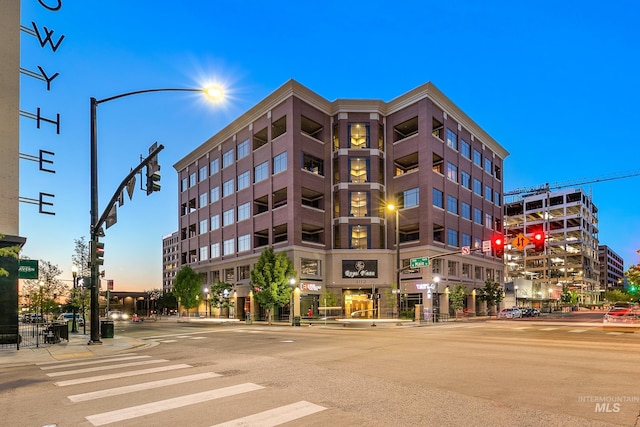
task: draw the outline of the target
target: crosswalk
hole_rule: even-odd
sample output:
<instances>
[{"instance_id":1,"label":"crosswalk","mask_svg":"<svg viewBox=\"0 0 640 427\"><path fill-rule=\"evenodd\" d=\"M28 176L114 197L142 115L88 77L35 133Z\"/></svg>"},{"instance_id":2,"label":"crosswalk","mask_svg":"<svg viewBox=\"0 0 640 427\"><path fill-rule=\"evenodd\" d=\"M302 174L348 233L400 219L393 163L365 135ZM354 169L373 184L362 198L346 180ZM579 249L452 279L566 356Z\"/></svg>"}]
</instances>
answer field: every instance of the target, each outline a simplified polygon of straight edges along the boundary
<instances>
[{"instance_id":1,"label":"crosswalk","mask_svg":"<svg viewBox=\"0 0 640 427\"><path fill-rule=\"evenodd\" d=\"M236 399L266 390L266 386L250 382L216 383L225 379L224 375L209 371L204 372L188 364L174 363L169 360L131 353L74 361L59 361L43 363L37 365L46 377L51 379L56 387L63 390L67 400L80 411L90 408L105 410L83 416L92 426L118 425L127 421L135 424L145 417L177 411L183 408L197 407L198 411L211 414L207 420L214 420L213 426L275 426L309 417L328 408L304 400L277 403L275 407L256 412L252 411L253 405L243 405L247 413L230 420L221 419L214 405L216 401L225 402L225 399ZM154 379L154 373L162 378ZM91 402L97 402L96 406L90 406Z\"/></svg>"},{"instance_id":2,"label":"crosswalk","mask_svg":"<svg viewBox=\"0 0 640 427\"><path fill-rule=\"evenodd\" d=\"M624 335L631 335L627 332L623 332L612 330L604 330L603 332L601 325L595 325L591 327L567 327L553 326L543 327L540 325L516 325L512 323L506 324L500 324L503 322L487 322L489 323L475 324L469 324L461 323L448 325L444 326L449 329L477 329L481 328L485 329L504 330L519 332L533 331L565 333L570 334L582 334L588 332L595 332L613 336ZM632 334L633 335L640 336L640 334Z\"/></svg>"}]
</instances>

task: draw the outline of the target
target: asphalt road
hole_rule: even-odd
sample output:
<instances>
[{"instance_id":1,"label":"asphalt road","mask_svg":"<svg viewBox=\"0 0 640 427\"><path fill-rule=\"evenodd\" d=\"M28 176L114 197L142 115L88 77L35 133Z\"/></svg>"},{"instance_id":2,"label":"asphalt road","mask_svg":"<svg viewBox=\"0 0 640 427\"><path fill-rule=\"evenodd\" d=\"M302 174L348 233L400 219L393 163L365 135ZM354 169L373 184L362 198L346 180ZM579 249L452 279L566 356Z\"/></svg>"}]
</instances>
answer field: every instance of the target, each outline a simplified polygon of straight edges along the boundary
<instances>
[{"instance_id":1,"label":"asphalt road","mask_svg":"<svg viewBox=\"0 0 640 427\"><path fill-rule=\"evenodd\" d=\"M143 340L147 345L117 357L95 358L77 357L43 365L17 367L1 371L0 411L6 426L91 426L98 425L211 426L228 421L234 425L277 425L282 421L291 426L612 426L639 426L640 392L638 369L640 365L640 334L603 331L598 321L583 317L574 322L516 320L510 321L454 322L421 327L398 327L393 324L352 327L314 325L299 327L255 325L196 325L171 322L117 323L115 332ZM278 422L269 422L247 416L261 416Z\"/></svg>"}]
</instances>

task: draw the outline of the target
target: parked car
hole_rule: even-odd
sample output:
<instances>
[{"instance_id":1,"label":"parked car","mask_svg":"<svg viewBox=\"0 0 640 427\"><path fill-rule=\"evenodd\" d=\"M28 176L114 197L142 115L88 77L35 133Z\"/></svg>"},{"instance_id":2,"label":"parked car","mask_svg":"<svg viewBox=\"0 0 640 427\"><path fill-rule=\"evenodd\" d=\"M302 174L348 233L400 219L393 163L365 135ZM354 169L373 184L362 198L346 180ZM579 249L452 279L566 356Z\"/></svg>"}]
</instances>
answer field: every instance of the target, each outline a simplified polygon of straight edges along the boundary
<instances>
[{"instance_id":1,"label":"parked car","mask_svg":"<svg viewBox=\"0 0 640 427\"><path fill-rule=\"evenodd\" d=\"M640 308L638 305L616 304L603 316L603 327L608 330L612 330L628 332L634 332L640 328Z\"/></svg>"},{"instance_id":2,"label":"parked car","mask_svg":"<svg viewBox=\"0 0 640 427\"><path fill-rule=\"evenodd\" d=\"M44 317L41 315L32 313L28 313L28 314L23 315L22 322L25 323L44 323L45 321Z\"/></svg>"},{"instance_id":3,"label":"parked car","mask_svg":"<svg viewBox=\"0 0 640 427\"><path fill-rule=\"evenodd\" d=\"M522 311L522 317L539 317L540 315L540 311L536 308L526 308L520 311Z\"/></svg>"},{"instance_id":4,"label":"parked car","mask_svg":"<svg viewBox=\"0 0 640 427\"><path fill-rule=\"evenodd\" d=\"M71 322L73 319L73 313L64 313L57 317L58 322L59 321L64 321ZM84 319L79 315L81 314L76 313L76 323L79 327L84 325Z\"/></svg>"},{"instance_id":5,"label":"parked car","mask_svg":"<svg viewBox=\"0 0 640 427\"><path fill-rule=\"evenodd\" d=\"M125 313L120 311L109 311L108 314L108 319L113 320L128 320L129 316Z\"/></svg>"},{"instance_id":6,"label":"parked car","mask_svg":"<svg viewBox=\"0 0 640 427\"><path fill-rule=\"evenodd\" d=\"M500 318L507 319L520 318L522 317L522 313L520 309L513 307L511 308L505 308L503 309L499 312L497 317L500 319Z\"/></svg>"}]
</instances>

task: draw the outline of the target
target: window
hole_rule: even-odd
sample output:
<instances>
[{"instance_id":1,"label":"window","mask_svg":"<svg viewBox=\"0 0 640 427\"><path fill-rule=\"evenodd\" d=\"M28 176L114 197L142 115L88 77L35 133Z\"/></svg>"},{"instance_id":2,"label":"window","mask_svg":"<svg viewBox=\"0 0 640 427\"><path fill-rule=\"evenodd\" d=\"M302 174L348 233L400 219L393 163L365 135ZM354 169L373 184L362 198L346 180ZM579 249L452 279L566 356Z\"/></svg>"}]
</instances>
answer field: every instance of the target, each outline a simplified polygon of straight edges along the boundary
<instances>
[{"instance_id":1,"label":"window","mask_svg":"<svg viewBox=\"0 0 640 427\"><path fill-rule=\"evenodd\" d=\"M350 216L355 217L364 217L368 216L369 212L369 193L365 192L349 191L350 209Z\"/></svg>"},{"instance_id":2,"label":"window","mask_svg":"<svg viewBox=\"0 0 640 427\"><path fill-rule=\"evenodd\" d=\"M394 142L407 138L416 134L418 134L418 116L408 120L393 127L394 132L393 137Z\"/></svg>"},{"instance_id":3,"label":"window","mask_svg":"<svg viewBox=\"0 0 640 427\"><path fill-rule=\"evenodd\" d=\"M283 171L287 169L287 153L286 151L277 155L273 158L273 174L276 174Z\"/></svg>"},{"instance_id":4,"label":"window","mask_svg":"<svg viewBox=\"0 0 640 427\"><path fill-rule=\"evenodd\" d=\"M492 162L490 158L485 157L484 162L484 168L485 172L491 175L492 173Z\"/></svg>"},{"instance_id":5,"label":"window","mask_svg":"<svg viewBox=\"0 0 640 427\"><path fill-rule=\"evenodd\" d=\"M483 219L482 210L477 208L474 208L474 223L482 225L483 223Z\"/></svg>"},{"instance_id":6,"label":"window","mask_svg":"<svg viewBox=\"0 0 640 427\"><path fill-rule=\"evenodd\" d=\"M212 231L220 228L220 218L219 214L215 214L217 215L213 215L210 219L210 228Z\"/></svg>"},{"instance_id":7,"label":"window","mask_svg":"<svg viewBox=\"0 0 640 427\"><path fill-rule=\"evenodd\" d=\"M208 176L208 170L207 165L203 166L199 169L199 181L204 181Z\"/></svg>"},{"instance_id":8,"label":"window","mask_svg":"<svg viewBox=\"0 0 640 427\"><path fill-rule=\"evenodd\" d=\"M433 171L442 175L444 174L443 168L444 160L443 158L435 153L433 153L432 158L432 169Z\"/></svg>"},{"instance_id":9,"label":"window","mask_svg":"<svg viewBox=\"0 0 640 427\"><path fill-rule=\"evenodd\" d=\"M474 193L480 196L482 196L482 184L479 180L474 178L473 183L473 189Z\"/></svg>"},{"instance_id":10,"label":"window","mask_svg":"<svg viewBox=\"0 0 640 427\"><path fill-rule=\"evenodd\" d=\"M237 274L238 280L245 280L250 279L250 266L248 265L237 266Z\"/></svg>"},{"instance_id":11,"label":"window","mask_svg":"<svg viewBox=\"0 0 640 427\"><path fill-rule=\"evenodd\" d=\"M267 129L266 127L261 130L253 134L253 149L256 150L261 147L268 143L268 134Z\"/></svg>"},{"instance_id":12,"label":"window","mask_svg":"<svg viewBox=\"0 0 640 427\"><path fill-rule=\"evenodd\" d=\"M458 215L458 199L448 194L447 198L447 211L450 213Z\"/></svg>"},{"instance_id":13,"label":"window","mask_svg":"<svg viewBox=\"0 0 640 427\"><path fill-rule=\"evenodd\" d=\"M199 250L200 254L199 255L199 260L202 261L207 260L208 258L208 246L203 246L205 247L200 247Z\"/></svg>"},{"instance_id":14,"label":"window","mask_svg":"<svg viewBox=\"0 0 640 427\"><path fill-rule=\"evenodd\" d=\"M468 203L462 202L461 203L461 214L462 218L469 220L471 220L471 207Z\"/></svg>"},{"instance_id":15,"label":"window","mask_svg":"<svg viewBox=\"0 0 640 427\"><path fill-rule=\"evenodd\" d=\"M301 116L301 131L305 134L315 139L322 141L323 139L323 126L320 124L304 116Z\"/></svg>"},{"instance_id":16,"label":"window","mask_svg":"<svg viewBox=\"0 0 640 427\"><path fill-rule=\"evenodd\" d=\"M226 282L230 283L234 281L235 279L234 272L234 268L228 268L223 270L225 279Z\"/></svg>"},{"instance_id":17,"label":"window","mask_svg":"<svg viewBox=\"0 0 640 427\"><path fill-rule=\"evenodd\" d=\"M493 217L491 214L487 213L485 215L485 227L490 228L488 229L493 229Z\"/></svg>"},{"instance_id":18,"label":"window","mask_svg":"<svg viewBox=\"0 0 640 427\"><path fill-rule=\"evenodd\" d=\"M336 123L333 128L333 147L334 151L339 149L339 125Z\"/></svg>"},{"instance_id":19,"label":"window","mask_svg":"<svg viewBox=\"0 0 640 427\"><path fill-rule=\"evenodd\" d=\"M214 158L216 159L211 160L210 165L210 174L212 175L219 172L219 167L220 165L219 158Z\"/></svg>"},{"instance_id":20,"label":"window","mask_svg":"<svg viewBox=\"0 0 640 427\"><path fill-rule=\"evenodd\" d=\"M250 185L250 173L251 172L247 171L242 173L237 177L237 190L239 191L243 189L248 188Z\"/></svg>"},{"instance_id":21,"label":"window","mask_svg":"<svg viewBox=\"0 0 640 427\"><path fill-rule=\"evenodd\" d=\"M231 179L223 183L223 192L222 196L225 197L230 195L234 193L234 179Z\"/></svg>"},{"instance_id":22,"label":"window","mask_svg":"<svg viewBox=\"0 0 640 427\"><path fill-rule=\"evenodd\" d=\"M444 127L442 123L435 118L432 118L432 135L437 138L441 140L443 140L443 131Z\"/></svg>"},{"instance_id":23,"label":"window","mask_svg":"<svg viewBox=\"0 0 640 427\"><path fill-rule=\"evenodd\" d=\"M187 178L183 178L181 181L181 191L183 191L187 190L188 186L187 185L188 181Z\"/></svg>"},{"instance_id":24,"label":"window","mask_svg":"<svg viewBox=\"0 0 640 427\"><path fill-rule=\"evenodd\" d=\"M465 188L470 190L471 188L471 178L470 174L464 171L461 171L461 185Z\"/></svg>"},{"instance_id":25,"label":"window","mask_svg":"<svg viewBox=\"0 0 640 427\"><path fill-rule=\"evenodd\" d=\"M350 249L367 249L369 242L369 226L359 225L350 226Z\"/></svg>"},{"instance_id":26,"label":"window","mask_svg":"<svg viewBox=\"0 0 640 427\"><path fill-rule=\"evenodd\" d=\"M189 187L196 185L196 173L194 172L189 175Z\"/></svg>"},{"instance_id":27,"label":"window","mask_svg":"<svg viewBox=\"0 0 640 427\"><path fill-rule=\"evenodd\" d=\"M286 133L286 116L283 116L277 120L272 123L272 140L274 140L285 133Z\"/></svg>"},{"instance_id":28,"label":"window","mask_svg":"<svg viewBox=\"0 0 640 427\"><path fill-rule=\"evenodd\" d=\"M235 211L233 208L228 210L224 211L223 216L223 226L227 226L233 224L235 215Z\"/></svg>"},{"instance_id":29,"label":"window","mask_svg":"<svg viewBox=\"0 0 640 427\"><path fill-rule=\"evenodd\" d=\"M447 146L457 151L458 149L457 135L452 131L448 128L446 130L446 138Z\"/></svg>"},{"instance_id":30,"label":"window","mask_svg":"<svg viewBox=\"0 0 640 427\"><path fill-rule=\"evenodd\" d=\"M203 234L207 233L207 230L208 220L206 219L199 221L199 234Z\"/></svg>"},{"instance_id":31,"label":"window","mask_svg":"<svg viewBox=\"0 0 640 427\"><path fill-rule=\"evenodd\" d=\"M494 203L498 206L502 205L501 204L500 195L500 193L496 191L495 193L494 191Z\"/></svg>"},{"instance_id":32,"label":"window","mask_svg":"<svg viewBox=\"0 0 640 427\"><path fill-rule=\"evenodd\" d=\"M448 229L447 232L447 244L451 246L458 246L458 231L454 229Z\"/></svg>"},{"instance_id":33,"label":"window","mask_svg":"<svg viewBox=\"0 0 640 427\"><path fill-rule=\"evenodd\" d=\"M491 187L487 185L485 185L485 199L491 202L493 198L493 191Z\"/></svg>"},{"instance_id":34,"label":"window","mask_svg":"<svg viewBox=\"0 0 640 427\"><path fill-rule=\"evenodd\" d=\"M207 199L207 194L206 192L199 195L199 206L200 208L204 207L208 204Z\"/></svg>"},{"instance_id":35,"label":"window","mask_svg":"<svg viewBox=\"0 0 640 427\"><path fill-rule=\"evenodd\" d=\"M460 147L462 147L460 149L462 156L468 159L471 159L471 151L470 144L466 141L463 139L461 139Z\"/></svg>"},{"instance_id":36,"label":"window","mask_svg":"<svg viewBox=\"0 0 640 427\"><path fill-rule=\"evenodd\" d=\"M309 259L301 258L301 275L312 276L321 276L320 264L320 260Z\"/></svg>"},{"instance_id":37,"label":"window","mask_svg":"<svg viewBox=\"0 0 640 427\"><path fill-rule=\"evenodd\" d=\"M264 162L254 167L254 181L255 183L259 182L268 178L268 162Z\"/></svg>"},{"instance_id":38,"label":"window","mask_svg":"<svg viewBox=\"0 0 640 427\"><path fill-rule=\"evenodd\" d=\"M448 269L448 276L458 276L458 262L450 260L447 261Z\"/></svg>"},{"instance_id":39,"label":"window","mask_svg":"<svg viewBox=\"0 0 640 427\"><path fill-rule=\"evenodd\" d=\"M237 221L239 222L250 218L250 203L248 202L238 206L237 213Z\"/></svg>"},{"instance_id":40,"label":"window","mask_svg":"<svg viewBox=\"0 0 640 427\"><path fill-rule=\"evenodd\" d=\"M349 178L350 182L357 183L364 183L369 182L369 159L361 158L349 158Z\"/></svg>"},{"instance_id":41,"label":"window","mask_svg":"<svg viewBox=\"0 0 640 427\"><path fill-rule=\"evenodd\" d=\"M446 174L448 179L452 181L457 183L458 181L458 170L457 166L449 162L447 162L447 169Z\"/></svg>"},{"instance_id":42,"label":"window","mask_svg":"<svg viewBox=\"0 0 640 427\"><path fill-rule=\"evenodd\" d=\"M474 149L473 150L473 163L478 166L481 167L482 167L481 159L482 159L481 153L478 150Z\"/></svg>"},{"instance_id":43,"label":"window","mask_svg":"<svg viewBox=\"0 0 640 427\"><path fill-rule=\"evenodd\" d=\"M434 242L437 242L444 243L444 227L438 224L434 224L433 227L433 238ZM435 273L435 269L433 272Z\"/></svg>"},{"instance_id":44,"label":"window","mask_svg":"<svg viewBox=\"0 0 640 427\"><path fill-rule=\"evenodd\" d=\"M228 167L229 166L233 164L235 160L235 157L234 152L236 151L232 148L223 154L222 163L222 168Z\"/></svg>"},{"instance_id":45,"label":"window","mask_svg":"<svg viewBox=\"0 0 640 427\"><path fill-rule=\"evenodd\" d=\"M443 192L435 188L433 188L433 195L432 193L433 199L433 206L439 208L444 209L444 207Z\"/></svg>"},{"instance_id":46,"label":"window","mask_svg":"<svg viewBox=\"0 0 640 427\"><path fill-rule=\"evenodd\" d=\"M324 162L322 159L316 157L309 154L303 153L302 156L302 169L318 175L324 176L324 170L323 166Z\"/></svg>"},{"instance_id":47,"label":"window","mask_svg":"<svg viewBox=\"0 0 640 427\"><path fill-rule=\"evenodd\" d=\"M483 280L483 268L480 266L475 266L474 269L474 275L476 280Z\"/></svg>"},{"instance_id":48,"label":"window","mask_svg":"<svg viewBox=\"0 0 640 427\"><path fill-rule=\"evenodd\" d=\"M234 243L234 239L227 239L229 240L224 240L223 245L223 255L229 255L234 253L235 252Z\"/></svg>"},{"instance_id":49,"label":"window","mask_svg":"<svg viewBox=\"0 0 640 427\"><path fill-rule=\"evenodd\" d=\"M461 245L464 246L471 246L471 237L469 234L463 233L462 232L461 239Z\"/></svg>"},{"instance_id":50,"label":"window","mask_svg":"<svg viewBox=\"0 0 640 427\"><path fill-rule=\"evenodd\" d=\"M349 124L348 127L350 146L350 148L369 148L369 124L356 123L354 124Z\"/></svg>"},{"instance_id":51,"label":"window","mask_svg":"<svg viewBox=\"0 0 640 427\"><path fill-rule=\"evenodd\" d=\"M419 170L418 153L416 152L398 159L394 160L395 172L396 176L412 172L416 172ZM382 167L381 170L385 170Z\"/></svg>"},{"instance_id":52,"label":"window","mask_svg":"<svg viewBox=\"0 0 640 427\"><path fill-rule=\"evenodd\" d=\"M417 188L413 188L411 189L405 190L403 193L403 208L407 208L417 206L419 205L419 189Z\"/></svg>"},{"instance_id":53,"label":"window","mask_svg":"<svg viewBox=\"0 0 640 427\"><path fill-rule=\"evenodd\" d=\"M249 139L247 139L237 145L237 158L238 160L245 157L249 155L250 151L250 146Z\"/></svg>"},{"instance_id":54,"label":"window","mask_svg":"<svg viewBox=\"0 0 640 427\"><path fill-rule=\"evenodd\" d=\"M467 279L471 278L471 266L472 265L463 263L462 266L462 277Z\"/></svg>"},{"instance_id":55,"label":"window","mask_svg":"<svg viewBox=\"0 0 640 427\"><path fill-rule=\"evenodd\" d=\"M217 187L213 187L210 191L210 199L211 203L218 201L220 198L220 190L219 186L215 186Z\"/></svg>"},{"instance_id":56,"label":"window","mask_svg":"<svg viewBox=\"0 0 640 427\"><path fill-rule=\"evenodd\" d=\"M247 235L239 236L238 239L238 244L237 248L238 252L242 252L250 250L250 236L248 233Z\"/></svg>"},{"instance_id":57,"label":"window","mask_svg":"<svg viewBox=\"0 0 640 427\"><path fill-rule=\"evenodd\" d=\"M211 258L219 258L220 256L220 243L215 243L211 245Z\"/></svg>"}]
</instances>

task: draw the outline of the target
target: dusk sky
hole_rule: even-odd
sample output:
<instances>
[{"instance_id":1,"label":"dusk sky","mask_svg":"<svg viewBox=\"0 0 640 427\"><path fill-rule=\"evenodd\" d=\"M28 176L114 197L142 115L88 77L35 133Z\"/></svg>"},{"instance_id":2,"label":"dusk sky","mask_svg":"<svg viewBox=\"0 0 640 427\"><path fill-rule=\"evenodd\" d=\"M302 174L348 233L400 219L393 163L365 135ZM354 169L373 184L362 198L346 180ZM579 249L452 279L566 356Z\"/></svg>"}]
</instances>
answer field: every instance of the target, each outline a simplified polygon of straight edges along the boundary
<instances>
[{"instance_id":1,"label":"dusk sky","mask_svg":"<svg viewBox=\"0 0 640 427\"><path fill-rule=\"evenodd\" d=\"M177 177L173 164L291 78L327 99L378 99L387 102L430 80L510 153L504 164L504 189L598 179L640 170L640 140L637 130L640 119L640 3L629 0L611 2L542 0L538 2L449 0L295 2L291 1L85 1L62 0L60 11L47 10L41 3L54 7L59 0L21 0L21 26L47 28L54 43L64 36L54 53L49 43L42 48L36 37L21 31L21 68L38 72L38 65L50 76L59 73L48 92L46 82L22 74L20 109L54 119L60 113L60 135L53 125L20 117L20 152L37 155L40 149L55 152L52 174L39 171L37 163L21 160L20 197L37 198L40 192L56 194L49 209L56 215L39 214L37 205L20 205L20 235L28 238L21 255L52 262L64 271L61 279L70 279L74 239L90 236L89 97L102 99L130 91L165 87L194 88L217 82L227 87L225 104L212 104L196 93L143 94L107 102L98 107L99 184L100 214L122 180L156 140L167 148L160 154L162 191L148 196L140 189L118 209L118 223L105 231L105 278L114 280L116 290L145 290L162 288L162 237L178 230ZM586 185L599 211L599 240L624 258L626 269L640 260L640 219L639 176Z\"/></svg>"}]
</instances>

